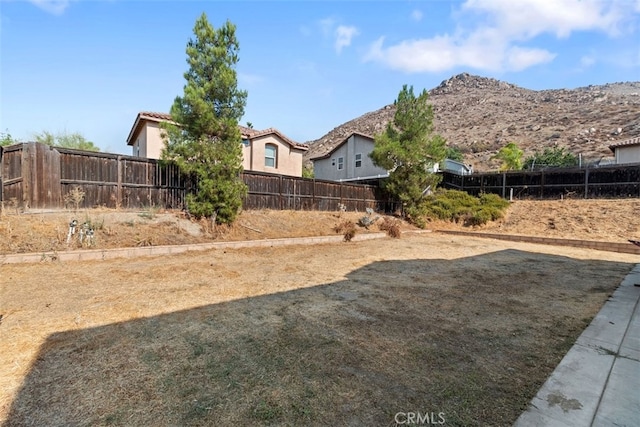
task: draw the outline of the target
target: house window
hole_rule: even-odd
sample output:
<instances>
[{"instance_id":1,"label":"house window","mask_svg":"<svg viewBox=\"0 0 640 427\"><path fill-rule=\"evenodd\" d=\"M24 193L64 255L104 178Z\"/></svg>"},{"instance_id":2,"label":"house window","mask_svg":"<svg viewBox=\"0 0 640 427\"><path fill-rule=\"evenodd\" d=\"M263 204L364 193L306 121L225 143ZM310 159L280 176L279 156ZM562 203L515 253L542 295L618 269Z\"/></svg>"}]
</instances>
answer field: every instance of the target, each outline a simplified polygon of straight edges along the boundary
<instances>
[{"instance_id":1,"label":"house window","mask_svg":"<svg viewBox=\"0 0 640 427\"><path fill-rule=\"evenodd\" d=\"M362 166L362 154L358 153L359 154L355 154L355 167L358 168Z\"/></svg>"},{"instance_id":2,"label":"house window","mask_svg":"<svg viewBox=\"0 0 640 427\"><path fill-rule=\"evenodd\" d=\"M250 140L247 138L243 138L242 141L243 146L248 147L250 144Z\"/></svg>"},{"instance_id":3,"label":"house window","mask_svg":"<svg viewBox=\"0 0 640 427\"><path fill-rule=\"evenodd\" d=\"M271 167L276 168L277 151L277 147L275 145L271 144L267 144L265 147L265 166L267 167Z\"/></svg>"},{"instance_id":4,"label":"house window","mask_svg":"<svg viewBox=\"0 0 640 427\"><path fill-rule=\"evenodd\" d=\"M339 157L337 160L337 169L339 170L343 170L344 168L344 157Z\"/></svg>"}]
</instances>

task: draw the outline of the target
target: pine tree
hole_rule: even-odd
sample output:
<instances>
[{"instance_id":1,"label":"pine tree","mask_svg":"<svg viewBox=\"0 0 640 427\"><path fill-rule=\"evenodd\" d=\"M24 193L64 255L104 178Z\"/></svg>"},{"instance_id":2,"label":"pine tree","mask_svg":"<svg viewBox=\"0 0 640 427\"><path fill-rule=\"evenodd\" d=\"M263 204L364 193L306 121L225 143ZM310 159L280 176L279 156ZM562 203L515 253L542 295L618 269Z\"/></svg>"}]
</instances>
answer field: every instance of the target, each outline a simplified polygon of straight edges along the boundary
<instances>
[{"instance_id":1,"label":"pine tree","mask_svg":"<svg viewBox=\"0 0 640 427\"><path fill-rule=\"evenodd\" d=\"M393 121L388 124L386 130L375 137L374 150L369 154L375 164L390 171L389 176L385 181L385 189L403 203L405 212L410 218L421 201L425 189L430 185L433 189L439 183L440 177L431 171L434 165L440 162L445 158L446 150L446 141L439 135L434 133L432 107L428 102L428 94L425 89L416 99L412 88L404 85L395 102L396 110Z\"/></svg>"},{"instance_id":2,"label":"pine tree","mask_svg":"<svg viewBox=\"0 0 640 427\"><path fill-rule=\"evenodd\" d=\"M186 50L189 69L184 75L186 82L183 96L176 97L170 111L174 123L165 125L165 137L166 147L162 155L162 159L175 161L183 172L195 177L197 184L196 192L187 196L187 209L197 217L208 217L220 224L233 222L241 209L243 198L246 194L246 186L241 179L242 165L241 136L238 123L244 114L247 92L238 89L235 67L238 61L239 44L235 34L236 26L228 21L219 29L213 29L204 12L194 25L194 38L189 40Z\"/></svg>"}]
</instances>

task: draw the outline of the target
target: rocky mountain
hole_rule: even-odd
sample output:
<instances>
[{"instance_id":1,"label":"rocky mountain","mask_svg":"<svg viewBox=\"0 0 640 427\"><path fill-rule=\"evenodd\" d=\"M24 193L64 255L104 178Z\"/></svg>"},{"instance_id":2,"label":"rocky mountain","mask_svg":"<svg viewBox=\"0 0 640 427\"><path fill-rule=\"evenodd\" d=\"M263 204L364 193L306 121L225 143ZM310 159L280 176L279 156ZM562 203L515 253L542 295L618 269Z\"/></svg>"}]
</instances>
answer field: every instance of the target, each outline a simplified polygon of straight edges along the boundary
<instances>
[{"instance_id":1,"label":"rocky mountain","mask_svg":"<svg viewBox=\"0 0 640 427\"><path fill-rule=\"evenodd\" d=\"M465 163L473 165L476 172L496 169L500 166L499 162L490 158L501 148L509 142L514 142L525 151L525 157L545 148L555 146L564 147L576 155L581 154L583 160L592 162L613 158L609 144L640 136L640 82L613 83L570 89L547 90L535 91L494 79L464 73L451 77L429 91L429 102L433 105L435 131L444 137L449 145L457 148L464 153ZM305 155L305 163L330 151L353 131L374 135L384 130L388 122L393 119L395 107L391 104L342 124L317 140L307 142L310 148Z\"/></svg>"}]
</instances>

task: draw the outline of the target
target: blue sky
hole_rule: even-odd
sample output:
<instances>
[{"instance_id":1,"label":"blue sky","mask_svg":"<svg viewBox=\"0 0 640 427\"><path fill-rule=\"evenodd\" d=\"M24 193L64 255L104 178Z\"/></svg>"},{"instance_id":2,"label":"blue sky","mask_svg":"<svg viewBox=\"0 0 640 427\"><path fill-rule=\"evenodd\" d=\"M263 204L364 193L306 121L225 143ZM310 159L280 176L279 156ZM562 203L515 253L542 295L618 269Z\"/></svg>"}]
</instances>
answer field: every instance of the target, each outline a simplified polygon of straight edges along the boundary
<instances>
[{"instance_id":1,"label":"blue sky","mask_svg":"<svg viewBox=\"0 0 640 427\"><path fill-rule=\"evenodd\" d=\"M624 81L640 81L640 0L569 0L309 1L236 1L0 0L0 132L9 131L14 138L30 140L36 132L79 132L106 152L130 154L126 139L138 111L168 112L175 96L181 95L187 68L185 50L196 20L203 11L216 29L228 19L236 25L240 46L238 67L239 87L248 91L247 106L241 124L251 121L256 129L274 127L299 143L319 138L340 124L393 102L403 84L413 85L416 92L434 87L451 76L463 72L499 79L530 89L568 88Z\"/></svg>"}]
</instances>

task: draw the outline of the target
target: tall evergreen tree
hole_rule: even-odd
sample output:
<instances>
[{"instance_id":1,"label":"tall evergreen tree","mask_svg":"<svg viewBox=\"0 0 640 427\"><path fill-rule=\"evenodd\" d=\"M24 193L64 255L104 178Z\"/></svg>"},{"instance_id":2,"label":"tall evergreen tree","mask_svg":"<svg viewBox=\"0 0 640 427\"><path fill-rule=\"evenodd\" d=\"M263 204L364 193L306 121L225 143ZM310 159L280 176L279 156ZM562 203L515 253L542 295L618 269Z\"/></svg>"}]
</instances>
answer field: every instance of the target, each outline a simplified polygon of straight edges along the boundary
<instances>
[{"instance_id":1,"label":"tall evergreen tree","mask_svg":"<svg viewBox=\"0 0 640 427\"><path fill-rule=\"evenodd\" d=\"M389 123L385 131L375 137L374 150L369 154L375 164L390 171L389 176L385 181L385 187L388 192L398 198L403 204L406 214L410 217L414 214L426 188L430 185L434 188L440 182L440 177L430 171L434 164L441 162L445 158L446 150L446 141L439 135L434 133L433 118L433 108L428 102L428 93L424 89L416 99L412 87L404 85L395 102L396 110L393 121Z\"/></svg>"},{"instance_id":2,"label":"tall evergreen tree","mask_svg":"<svg viewBox=\"0 0 640 427\"><path fill-rule=\"evenodd\" d=\"M246 194L246 186L241 179L242 165L241 135L237 124L244 114L247 92L238 89L235 67L238 61L239 44L235 34L236 26L228 21L218 29L214 29L204 12L196 22L193 30L195 37L189 40L186 50L189 69L184 75L186 82L183 96L176 97L170 111L174 123L165 125L165 137L166 147L162 154L162 159L175 161L183 172L194 176L197 181L197 191L187 196L187 206L190 212L197 217L212 218L217 223L229 223L234 221L240 210L243 198Z\"/></svg>"}]
</instances>

